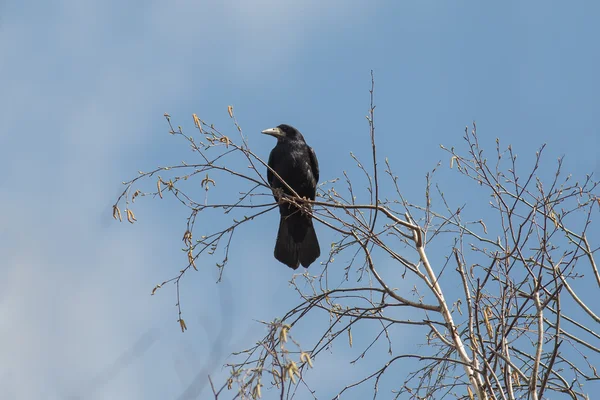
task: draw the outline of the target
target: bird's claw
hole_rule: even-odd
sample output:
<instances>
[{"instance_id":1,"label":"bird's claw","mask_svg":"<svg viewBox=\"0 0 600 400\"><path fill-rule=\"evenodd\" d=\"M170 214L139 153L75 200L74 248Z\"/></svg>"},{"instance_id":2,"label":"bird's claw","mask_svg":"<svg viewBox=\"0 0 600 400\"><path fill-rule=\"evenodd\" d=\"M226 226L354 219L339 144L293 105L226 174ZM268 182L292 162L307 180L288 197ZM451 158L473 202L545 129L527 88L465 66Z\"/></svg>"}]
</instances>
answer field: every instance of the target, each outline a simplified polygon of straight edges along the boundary
<instances>
[{"instance_id":1,"label":"bird's claw","mask_svg":"<svg viewBox=\"0 0 600 400\"><path fill-rule=\"evenodd\" d=\"M279 204L281 202L283 198L284 192L282 188L273 188L272 190L273 194Z\"/></svg>"}]
</instances>

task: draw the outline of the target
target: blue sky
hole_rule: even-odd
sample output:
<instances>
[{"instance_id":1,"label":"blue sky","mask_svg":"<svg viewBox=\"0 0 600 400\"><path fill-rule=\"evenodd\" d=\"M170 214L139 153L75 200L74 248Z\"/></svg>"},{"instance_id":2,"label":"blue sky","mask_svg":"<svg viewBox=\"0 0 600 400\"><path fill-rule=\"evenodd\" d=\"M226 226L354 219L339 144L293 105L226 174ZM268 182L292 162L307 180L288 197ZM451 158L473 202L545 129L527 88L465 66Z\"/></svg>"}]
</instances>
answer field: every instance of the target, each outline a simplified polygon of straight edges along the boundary
<instances>
[{"instance_id":1,"label":"blue sky","mask_svg":"<svg viewBox=\"0 0 600 400\"><path fill-rule=\"evenodd\" d=\"M383 1L373 2L187 1L105 2L75 1L36 2L6 0L0 3L0 119L1 211L0 248L5 260L0 271L0 355L0 383L3 398L177 399L197 374L223 376L220 366L230 352L250 346L264 332L256 320L272 320L298 301L288 282L292 272L271 258L277 215L271 215L248 231L228 266L223 284L216 285L213 263L190 275L184 283L187 333L179 331L173 288L165 288L155 297L148 296L153 286L177 272L184 260L180 250L185 214L172 202L141 201L136 207L137 225L117 224L111 218L111 206L125 181L141 171L190 157L184 144L168 135L163 113L170 113L176 125L192 130L192 112L223 130L234 131L226 111L231 104L255 151L266 158L274 143L258 132L283 122L298 126L320 158L322 179L331 179L354 166L348 152L368 156L367 113L371 68L376 72L377 138L381 158L388 156L409 196L422 196L425 173L447 157L438 144L461 146L464 127L475 119L485 144L499 137L525 159L546 142L548 161L565 154L565 170L579 176L592 172L600 173L598 124L600 54L597 50L599 7L598 2L499 2ZM352 356L342 345L312 377L319 398L329 398L337 366L345 367ZM373 366L372 360L348 368L350 376L359 376ZM322 244L335 237L320 228Z\"/></svg>"}]
</instances>

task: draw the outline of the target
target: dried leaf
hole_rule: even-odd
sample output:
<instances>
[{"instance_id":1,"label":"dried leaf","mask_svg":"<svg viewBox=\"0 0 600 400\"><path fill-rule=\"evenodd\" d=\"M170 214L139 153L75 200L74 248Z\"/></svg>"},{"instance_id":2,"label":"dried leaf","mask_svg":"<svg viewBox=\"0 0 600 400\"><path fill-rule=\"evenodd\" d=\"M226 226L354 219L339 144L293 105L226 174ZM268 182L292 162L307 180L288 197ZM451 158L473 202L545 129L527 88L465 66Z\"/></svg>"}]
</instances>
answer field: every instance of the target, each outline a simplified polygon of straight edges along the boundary
<instances>
[{"instance_id":1,"label":"dried leaf","mask_svg":"<svg viewBox=\"0 0 600 400\"><path fill-rule=\"evenodd\" d=\"M300 356L300 360L308 364L311 369L313 366L311 358L309 354L305 352L301 352Z\"/></svg>"},{"instance_id":2,"label":"dried leaf","mask_svg":"<svg viewBox=\"0 0 600 400\"><path fill-rule=\"evenodd\" d=\"M253 399L260 399L261 397L261 387L262 385L259 381L255 387L254 387L252 391L252 395Z\"/></svg>"},{"instance_id":3,"label":"dried leaf","mask_svg":"<svg viewBox=\"0 0 600 400\"><path fill-rule=\"evenodd\" d=\"M474 400L474 397L472 392L470 388L471 387L467 387L468 393L470 400Z\"/></svg>"},{"instance_id":4,"label":"dried leaf","mask_svg":"<svg viewBox=\"0 0 600 400\"><path fill-rule=\"evenodd\" d=\"M280 336L279 338L282 343L286 343L287 341L287 334L290 328L291 328L290 325L284 324L286 325L283 325L280 332Z\"/></svg>"},{"instance_id":5,"label":"dried leaf","mask_svg":"<svg viewBox=\"0 0 600 400\"><path fill-rule=\"evenodd\" d=\"M349 346L352 347L353 342L351 330L352 329L348 328L348 332Z\"/></svg>"},{"instance_id":6,"label":"dried leaf","mask_svg":"<svg viewBox=\"0 0 600 400\"><path fill-rule=\"evenodd\" d=\"M189 246L191 246L192 242L192 234L188 229L184 234L183 238L181 239Z\"/></svg>"},{"instance_id":7,"label":"dried leaf","mask_svg":"<svg viewBox=\"0 0 600 400\"><path fill-rule=\"evenodd\" d=\"M300 376L299 370L297 366L297 365L294 361L290 361L290 363L286 366L285 370L286 374L292 382L293 383L295 384L296 382L295 376L301 377Z\"/></svg>"},{"instance_id":8,"label":"dried leaf","mask_svg":"<svg viewBox=\"0 0 600 400\"><path fill-rule=\"evenodd\" d=\"M151 295L154 295L156 291L162 287L163 286L159 284L157 285L153 288L153 289L151 293Z\"/></svg>"},{"instance_id":9,"label":"dried leaf","mask_svg":"<svg viewBox=\"0 0 600 400\"><path fill-rule=\"evenodd\" d=\"M188 251L188 261L191 266L197 271L198 271L197 266L196 268L194 257L191 249L189 250Z\"/></svg>"},{"instance_id":10,"label":"dried leaf","mask_svg":"<svg viewBox=\"0 0 600 400\"><path fill-rule=\"evenodd\" d=\"M488 337L493 338L493 331L492 326L489 320L489 318L493 316L493 314L490 308L486 307L483 312L484 316L485 324L488 335Z\"/></svg>"},{"instance_id":11,"label":"dried leaf","mask_svg":"<svg viewBox=\"0 0 600 400\"><path fill-rule=\"evenodd\" d=\"M121 223L122 221L122 219L121 212L117 205L113 205L113 217L114 219L118 219Z\"/></svg>"},{"instance_id":12,"label":"dried leaf","mask_svg":"<svg viewBox=\"0 0 600 400\"><path fill-rule=\"evenodd\" d=\"M227 149L229 145L230 144L233 142L226 136L222 136L224 137L219 138L219 142L225 143L226 147Z\"/></svg>"},{"instance_id":13,"label":"dried leaf","mask_svg":"<svg viewBox=\"0 0 600 400\"><path fill-rule=\"evenodd\" d=\"M140 190L136 190L132 196L131 200L132 200L133 204L134 203L136 198L141 194L141 191Z\"/></svg>"},{"instance_id":14,"label":"dried leaf","mask_svg":"<svg viewBox=\"0 0 600 400\"><path fill-rule=\"evenodd\" d=\"M186 332L184 331L187 330L187 327L184 320L180 318L178 321L180 324L180 325L182 332Z\"/></svg>"},{"instance_id":15,"label":"dried leaf","mask_svg":"<svg viewBox=\"0 0 600 400\"><path fill-rule=\"evenodd\" d=\"M521 386L520 379L519 375L516 370L513 370L512 376L513 374L513 379L517 384L517 386Z\"/></svg>"},{"instance_id":16,"label":"dried leaf","mask_svg":"<svg viewBox=\"0 0 600 400\"><path fill-rule=\"evenodd\" d=\"M275 379L274 380L276 385L278 385L279 381L283 380L282 379L280 372L277 369L273 368L272 370L272 374Z\"/></svg>"},{"instance_id":17,"label":"dried leaf","mask_svg":"<svg viewBox=\"0 0 600 400\"><path fill-rule=\"evenodd\" d=\"M137 221L133 212L128 208L129 209L126 209L127 216L128 222L132 223L132 224L136 221Z\"/></svg>"},{"instance_id":18,"label":"dried leaf","mask_svg":"<svg viewBox=\"0 0 600 400\"><path fill-rule=\"evenodd\" d=\"M233 106L229 105L228 107L228 111L230 118L233 118Z\"/></svg>"},{"instance_id":19,"label":"dried leaf","mask_svg":"<svg viewBox=\"0 0 600 400\"><path fill-rule=\"evenodd\" d=\"M159 196L162 200L163 197L162 192L161 182L161 179L162 178L158 177L157 186Z\"/></svg>"}]
</instances>

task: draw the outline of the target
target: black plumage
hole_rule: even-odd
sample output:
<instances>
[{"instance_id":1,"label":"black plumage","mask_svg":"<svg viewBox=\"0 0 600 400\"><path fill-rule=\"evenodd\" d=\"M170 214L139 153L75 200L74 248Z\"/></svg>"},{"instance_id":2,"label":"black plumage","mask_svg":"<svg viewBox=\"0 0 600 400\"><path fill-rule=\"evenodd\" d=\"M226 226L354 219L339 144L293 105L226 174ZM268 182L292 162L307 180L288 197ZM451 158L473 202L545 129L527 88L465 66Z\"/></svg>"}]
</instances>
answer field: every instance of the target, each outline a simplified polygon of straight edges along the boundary
<instances>
[{"instance_id":1,"label":"black plumage","mask_svg":"<svg viewBox=\"0 0 600 400\"><path fill-rule=\"evenodd\" d=\"M275 128L268 129L261 132L277 138L277 144L270 153L268 164L299 196L314 200L319 176L318 162L314 150L307 145L302 134L292 126L282 124ZM287 202L280 202L280 223L274 253L275 258L295 270L301 264L306 268L320 256L320 248L311 216ZM274 191L280 189L286 194L292 195L291 191L268 169L267 174L268 182Z\"/></svg>"}]
</instances>

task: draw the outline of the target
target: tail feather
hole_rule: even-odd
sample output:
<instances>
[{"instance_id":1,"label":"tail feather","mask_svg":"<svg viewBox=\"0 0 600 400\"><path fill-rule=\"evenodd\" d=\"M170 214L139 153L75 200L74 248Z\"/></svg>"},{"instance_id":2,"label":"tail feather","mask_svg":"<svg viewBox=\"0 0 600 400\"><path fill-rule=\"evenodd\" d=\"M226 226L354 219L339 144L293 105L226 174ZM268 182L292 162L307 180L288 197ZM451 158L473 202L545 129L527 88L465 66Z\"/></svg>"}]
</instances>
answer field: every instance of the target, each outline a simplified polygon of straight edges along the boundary
<instances>
[{"instance_id":1,"label":"tail feather","mask_svg":"<svg viewBox=\"0 0 600 400\"><path fill-rule=\"evenodd\" d=\"M288 225L288 220L283 216L280 220L278 233L274 251L274 255L276 259L294 270L299 267L299 261L297 245L290 232Z\"/></svg>"},{"instance_id":2,"label":"tail feather","mask_svg":"<svg viewBox=\"0 0 600 400\"><path fill-rule=\"evenodd\" d=\"M286 214L282 214L282 219L285 219L289 235L290 235L295 243L300 243L303 241L308 229L312 225L312 221L307 216L302 214L298 209L291 211L286 210Z\"/></svg>"},{"instance_id":3,"label":"tail feather","mask_svg":"<svg viewBox=\"0 0 600 400\"><path fill-rule=\"evenodd\" d=\"M297 244L297 252L299 260L303 267L308 268L320 255L320 248L314 227L311 220L308 220L309 226L304 237L303 241Z\"/></svg>"},{"instance_id":4,"label":"tail feather","mask_svg":"<svg viewBox=\"0 0 600 400\"><path fill-rule=\"evenodd\" d=\"M311 219L306 216L299 213L281 216L277 238L274 253L275 258L281 262L294 270L298 268L300 264L307 269L320 255L320 248L314 227Z\"/></svg>"}]
</instances>

